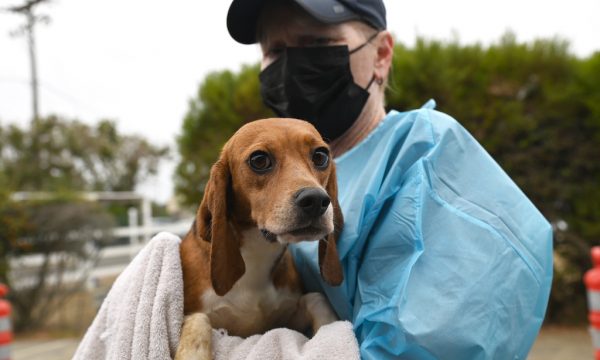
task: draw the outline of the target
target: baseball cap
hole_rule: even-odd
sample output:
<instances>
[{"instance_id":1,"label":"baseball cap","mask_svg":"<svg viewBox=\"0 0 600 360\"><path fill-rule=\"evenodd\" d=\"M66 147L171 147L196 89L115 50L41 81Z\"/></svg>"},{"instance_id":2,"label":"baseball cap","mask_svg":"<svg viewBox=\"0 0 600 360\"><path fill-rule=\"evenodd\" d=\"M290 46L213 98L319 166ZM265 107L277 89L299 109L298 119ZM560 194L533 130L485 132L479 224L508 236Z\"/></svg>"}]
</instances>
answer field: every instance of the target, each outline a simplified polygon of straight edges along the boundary
<instances>
[{"instance_id":1,"label":"baseball cap","mask_svg":"<svg viewBox=\"0 0 600 360\"><path fill-rule=\"evenodd\" d=\"M386 11L382 0L293 0L312 16L319 21L329 24L339 23L351 20L362 20L376 29L381 30L386 29ZM229 32L233 39L242 44L252 44L257 42L256 33L258 19L266 0L234 0L230 6L227 17L227 27Z\"/></svg>"}]
</instances>

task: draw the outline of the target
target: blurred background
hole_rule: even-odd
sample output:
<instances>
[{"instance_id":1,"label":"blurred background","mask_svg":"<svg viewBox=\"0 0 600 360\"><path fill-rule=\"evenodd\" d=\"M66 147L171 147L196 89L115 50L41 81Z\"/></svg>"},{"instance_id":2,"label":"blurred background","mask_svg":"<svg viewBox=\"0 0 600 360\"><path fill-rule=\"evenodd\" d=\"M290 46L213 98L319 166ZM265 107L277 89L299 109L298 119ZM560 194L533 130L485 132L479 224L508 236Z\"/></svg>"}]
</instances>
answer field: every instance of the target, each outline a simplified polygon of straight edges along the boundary
<instances>
[{"instance_id":1,"label":"blurred background","mask_svg":"<svg viewBox=\"0 0 600 360\"><path fill-rule=\"evenodd\" d=\"M75 344L90 323L112 281L153 234L165 230L183 236L189 228L211 166L225 140L244 122L271 115L261 102L258 87L258 47L236 44L228 35L225 22L229 1L178 0L169 2L98 0L0 0L0 283L8 284L19 358L35 358L35 338L69 338ZM592 349L585 331L587 310L582 275L591 266L589 248L600 242L600 2L596 0L548 1L520 1L430 0L415 2L387 0L388 25L397 42L387 102L389 109L406 110L417 108L433 97L439 110L452 115L475 136L551 222L555 231L555 278L546 320L549 334L575 334L580 347Z\"/></svg>"}]
</instances>

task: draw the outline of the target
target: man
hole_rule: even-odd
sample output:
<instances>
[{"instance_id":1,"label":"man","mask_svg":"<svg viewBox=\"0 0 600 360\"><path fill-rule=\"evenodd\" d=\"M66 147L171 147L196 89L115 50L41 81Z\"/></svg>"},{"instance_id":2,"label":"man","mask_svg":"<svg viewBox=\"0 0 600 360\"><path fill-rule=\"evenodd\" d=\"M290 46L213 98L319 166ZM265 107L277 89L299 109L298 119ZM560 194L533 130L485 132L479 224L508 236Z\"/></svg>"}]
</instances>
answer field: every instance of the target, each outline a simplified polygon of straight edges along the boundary
<instances>
[{"instance_id":1,"label":"man","mask_svg":"<svg viewBox=\"0 0 600 360\"><path fill-rule=\"evenodd\" d=\"M407 112L385 111L384 96L393 56L393 40L386 28L385 8L382 0L233 0L226 22L232 38L243 44L259 43L262 51L261 91L264 102L280 116L300 118L311 122L329 142L336 160L341 205L346 221L338 246L346 280L340 287L331 287L320 281L315 244L303 244L294 248L293 253L308 290L325 292L341 319L352 320L363 359L406 358L431 359L508 359L525 358L541 326L550 290L552 274L552 231L546 220L470 134L449 116L433 110L434 103L430 102L422 109Z\"/></svg>"}]
</instances>

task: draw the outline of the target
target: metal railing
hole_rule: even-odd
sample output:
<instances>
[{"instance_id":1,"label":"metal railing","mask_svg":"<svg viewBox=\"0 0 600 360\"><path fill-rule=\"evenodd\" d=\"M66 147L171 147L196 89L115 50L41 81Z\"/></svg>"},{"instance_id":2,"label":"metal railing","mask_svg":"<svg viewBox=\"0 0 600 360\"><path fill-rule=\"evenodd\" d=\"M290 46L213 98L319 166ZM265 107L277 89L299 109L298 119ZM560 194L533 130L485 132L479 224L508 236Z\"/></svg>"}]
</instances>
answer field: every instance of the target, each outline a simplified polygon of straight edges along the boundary
<instances>
[{"instance_id":1,"label":"metal railing","mask_svg":"<svg viewBox=\"0 0 600 360\"><path fill-rule=\"evenodd\" d=\"M79 280L86 277L92 282L100 278L115 277L125 269L129 263L153 236L161 232L168 232L183 237L188 232L194 218L185 218L173 222L156 224L152 223L141 226L134 224L124 227L116 227L111 231L114 238L129 238L127 244L107 246L97 249L97 256L79 264L78 268L72 268L60 273L53 272L53 268L60 262L63 254L59 253L52 254L48 260L50 272L45 281L46 285L53 285L59 282L67 283ZM43 264L46 259L45 255L37 254L16 257L10 260L12 286L16 289L34 286L37 280L35 273Z\"/></svg>"},{"instance_id":2,"label":"metal railing","mask_svg":"<svg viewBox=\"0 0 600 360\"><path fill-rule=\"evenodd\" d=\"M36 286L39 277L38 273L42 266L46 266L48 270L44 283L48 286L75 282L88 278L88 284L93 284L96 280L109 277L115 277L123 271L129 263L153 236L160 232L168 232L183 237L188 231L193 221L193 217L169 221L160 221L152 216L151 200L140 194L133 192L81 192L76 194L79 199L90 201L124 202L138 204L128 209L128 226L113 228L110 232L109 237L122 240L120 245L100 246L89 244L91 256L87 259L71 264L70 268L58 270L64 266L64 259L67 254L58 252L51 255L34 254L15 257L10 259L10 278L13 288L18 289ZM16 192L11 194L11 200L16 201L29 201L50 200L55 198L57 194L50 192ZM69 240L77 241L77 231L68 234ZM105 233L98 236L104 237Z\"/></svg>"}]
</instances>

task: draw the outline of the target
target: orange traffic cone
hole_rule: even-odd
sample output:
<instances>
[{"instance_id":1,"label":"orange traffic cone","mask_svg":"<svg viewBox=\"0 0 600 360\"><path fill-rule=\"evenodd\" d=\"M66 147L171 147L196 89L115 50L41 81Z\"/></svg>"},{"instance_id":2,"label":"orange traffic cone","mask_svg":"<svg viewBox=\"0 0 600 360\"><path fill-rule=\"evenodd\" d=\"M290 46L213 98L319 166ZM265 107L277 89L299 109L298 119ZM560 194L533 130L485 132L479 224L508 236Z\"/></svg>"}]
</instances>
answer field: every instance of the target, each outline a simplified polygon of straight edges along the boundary
<instances>
[{"instance_id":1,"label":"orange traffic cone","mask_svg":"<svg viewBox=\"0 0 600 360\"><path fill-rule=\"evenodd\" d=\"M592 338L592 342L595 350L595 359L600 360L600 246L596 246L591 249L591 255L593 263L593 268L587 271L584 276L584 281L587 291L588 304L589 312L588 316L590 324L590 333Z\"/></svg>"},{"instance_id":2,"label":"orange traffic cone","mask_svg":"<svg viewBox=\"0 0 600 360\"><path fill-rule=\"evenodd\" d=\"M11 357L11 349L12 337L11 322L10 318L11 314L11 308L10 303L2 298L8 293L8 288L4 284L0 284L0 360L9 360Z\"/></svg>"}]
</instances>

